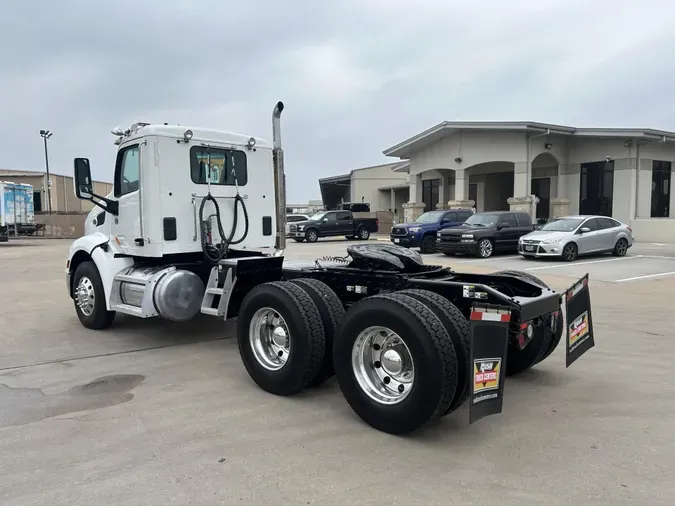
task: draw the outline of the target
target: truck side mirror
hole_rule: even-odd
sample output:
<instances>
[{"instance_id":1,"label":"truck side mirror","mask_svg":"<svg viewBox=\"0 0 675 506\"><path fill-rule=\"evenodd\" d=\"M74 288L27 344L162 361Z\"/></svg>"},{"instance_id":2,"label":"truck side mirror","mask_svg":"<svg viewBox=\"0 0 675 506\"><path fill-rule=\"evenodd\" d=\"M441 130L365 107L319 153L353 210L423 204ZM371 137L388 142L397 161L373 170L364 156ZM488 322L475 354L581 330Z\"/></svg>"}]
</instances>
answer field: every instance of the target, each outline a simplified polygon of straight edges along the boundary
<instances>
[{"instance_id":1,"label":"truck side mirror","mask_svg":"<svg viewBox=\"0 0 675 506\"><path fill-rule=\"evenodd\" d=\"M511 225L507 222L505 222L500 224L499 223L498 229L500 230L504 228L509 228L510 226Z\"/></svg>"},{"instance_id":2,"label":"truck side mirror","mask_svg":"<svg viewBox=\"0 0 675 506\"><path fill-rule=\"evenodd\" d=\"M99 195L95 194L93 188L93 183L91 176L89 159L85 158L74 158L74 179L75 193L78 199L87 200L92 201L95 205L107 212L117 216L119 211L119 206L118 202Z\"/></svg>"},{"instance_id":3,"label":"truck side mirror","mask_svg":"<svg viewBox=\"0 0 675 506\"><path fill-rule=\"evenodd\" d=\"M78 199L88 200L92 200L93 196L93 184L91 178L89 158L74 158L74 174L75 192Z\"/></svg>"}]
</instances>

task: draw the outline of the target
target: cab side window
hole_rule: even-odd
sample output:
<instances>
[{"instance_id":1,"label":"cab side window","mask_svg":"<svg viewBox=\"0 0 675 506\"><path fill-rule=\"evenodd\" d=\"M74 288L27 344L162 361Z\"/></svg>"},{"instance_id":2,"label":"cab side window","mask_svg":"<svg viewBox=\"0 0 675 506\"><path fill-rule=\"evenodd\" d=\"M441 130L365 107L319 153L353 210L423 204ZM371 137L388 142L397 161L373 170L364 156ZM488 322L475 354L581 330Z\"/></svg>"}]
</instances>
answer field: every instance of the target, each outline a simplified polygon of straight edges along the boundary
<instances>
[{"instance_id":1,"label":"cab side window","mask_svg":"<svg viewBox=\"0 0 675 506\"><path fill-rule=\"evenodd\" d=\"M121 149L118 153L115 172L114 191L114 196L119 197L137 191L139 187L140 155L139 146L135 145Z\"/></svg>"},{"instance_id":2,"label":"cab side window","mask_svg":"<svg viewBox=\"0 0 675 506\"><path fill-rule=\"evenodd\" d=\"M516 220L515 215L511 214L505 214L501 217L500 224L501 225L508 224L509 227L514 228L518 226Z\"/></svg>"}]
</instances>

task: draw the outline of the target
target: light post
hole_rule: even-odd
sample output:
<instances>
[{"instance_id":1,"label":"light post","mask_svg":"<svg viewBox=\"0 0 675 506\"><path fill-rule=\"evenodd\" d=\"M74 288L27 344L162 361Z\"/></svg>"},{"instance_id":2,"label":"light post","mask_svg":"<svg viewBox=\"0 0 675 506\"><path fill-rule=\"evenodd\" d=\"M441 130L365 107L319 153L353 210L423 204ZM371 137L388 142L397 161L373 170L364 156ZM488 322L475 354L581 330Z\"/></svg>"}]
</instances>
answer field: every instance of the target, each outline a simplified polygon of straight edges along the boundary
<instances>
[{"instance_id":1,"label":"light post","mask_svg":"<svg viewBox=\"0 0 675 506\"><path fill-rule=\"evenodd\" d=\"M47 183L48 205L48 213L50 214L52 213L51 202L51 183L49 170L48 153L47 140L54 134L48 130L40 130L40 134L44 141L45 160L46 170Z\"/></svg>"}]
</instances>

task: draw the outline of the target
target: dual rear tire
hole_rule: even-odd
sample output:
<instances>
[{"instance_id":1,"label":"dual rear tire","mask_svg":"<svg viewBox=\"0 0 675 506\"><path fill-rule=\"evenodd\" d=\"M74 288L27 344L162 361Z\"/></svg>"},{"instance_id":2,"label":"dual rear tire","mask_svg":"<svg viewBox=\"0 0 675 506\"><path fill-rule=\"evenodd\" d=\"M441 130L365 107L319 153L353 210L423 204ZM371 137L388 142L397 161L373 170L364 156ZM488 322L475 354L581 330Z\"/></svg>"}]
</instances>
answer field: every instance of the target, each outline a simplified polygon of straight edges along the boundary
<instances>
[{"instance_id":1,"label":"dual rear tire","mask_svg":"<svg viewBox=\"0 0 675 506\"><path fill-rule=\"evenodd\" d=\"M241 357L250 376L263 389L276 395L291 395L305 388L319 385L335 374L342 393L353 410L366 422L378 430L394 434L405 434L417 430L433 419L448 414L461 406L469 397L469 340L468 322L454 305L433 292L413 290L369 297L352 306L346 313L337 295L325 283L312 279L299 279L294 281L266 283L251 290L242 303L238 320L238 340Z\"/></svg>"}]
</instances>

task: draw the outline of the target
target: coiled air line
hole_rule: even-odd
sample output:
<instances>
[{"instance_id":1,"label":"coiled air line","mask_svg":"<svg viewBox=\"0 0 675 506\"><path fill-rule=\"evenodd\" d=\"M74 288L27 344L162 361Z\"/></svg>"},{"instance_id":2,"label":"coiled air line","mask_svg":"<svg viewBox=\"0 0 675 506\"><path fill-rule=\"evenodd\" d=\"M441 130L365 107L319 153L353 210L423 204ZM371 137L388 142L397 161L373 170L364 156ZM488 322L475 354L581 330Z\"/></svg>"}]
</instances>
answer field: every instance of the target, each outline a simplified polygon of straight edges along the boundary
<instances>
[{"instance_id":1,"label":"coiled air line","mask_svg":"<svg viewBox=\"0 0 675 506\"><path fill-rule=\"evenodd\" d=\"M249 222L247 210L245 203L239 192L238 182L235 168L235 164L233 151L230 151L232 168L231 172L235 183L236 194L234 198L233 211L233 222L232 229L228 237L225 233L221 220L220 209L217 200L211 193L211 168L210 149L207 145L207 177L208 193L202 200L199 210L199 218L201 226L201 244L205 259L210 265L217 265L222 259L226 257L229 247L241 243L247 237L249 229ZM203 212L206 201L212 201L214 206L217 226L221 241L218 245L208 243L207 236L204 225ZM240 204L243 212L245 227L243 234L238 240L233 240L238 224L238 204ZM226 157L223 164L226 166Z\"/></svg>"}]
</instances>

